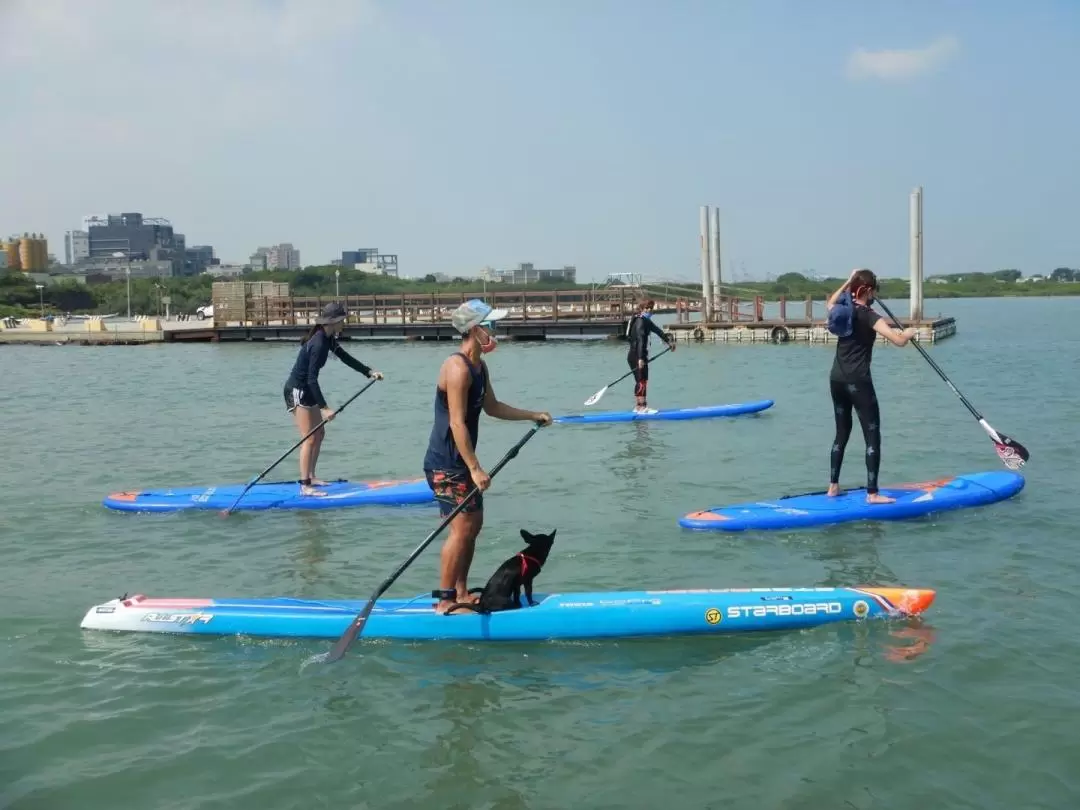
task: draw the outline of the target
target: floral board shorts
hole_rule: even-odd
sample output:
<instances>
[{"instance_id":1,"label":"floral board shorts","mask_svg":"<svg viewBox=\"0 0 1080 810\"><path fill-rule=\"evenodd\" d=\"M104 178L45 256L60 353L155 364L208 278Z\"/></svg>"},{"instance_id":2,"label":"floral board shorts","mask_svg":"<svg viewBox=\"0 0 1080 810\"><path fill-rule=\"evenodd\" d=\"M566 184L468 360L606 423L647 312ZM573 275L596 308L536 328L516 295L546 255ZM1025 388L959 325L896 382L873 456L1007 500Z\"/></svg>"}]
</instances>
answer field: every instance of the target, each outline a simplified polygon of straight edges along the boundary
<instances>
[{"instance_id":1,"label":"floral board shorts","mask_svg":"<svg viewBox=\"0 0 1080 810\"><path fill-rule=\"evenodd\" d=\"M439 505L440 513L443 517L448 516L459 504L463 502L476 486L467 470L425 470L425 477ZM483 493L477 493L459 513L472 513L482 511L483 507Z\"/></svg>"}]
</instances>

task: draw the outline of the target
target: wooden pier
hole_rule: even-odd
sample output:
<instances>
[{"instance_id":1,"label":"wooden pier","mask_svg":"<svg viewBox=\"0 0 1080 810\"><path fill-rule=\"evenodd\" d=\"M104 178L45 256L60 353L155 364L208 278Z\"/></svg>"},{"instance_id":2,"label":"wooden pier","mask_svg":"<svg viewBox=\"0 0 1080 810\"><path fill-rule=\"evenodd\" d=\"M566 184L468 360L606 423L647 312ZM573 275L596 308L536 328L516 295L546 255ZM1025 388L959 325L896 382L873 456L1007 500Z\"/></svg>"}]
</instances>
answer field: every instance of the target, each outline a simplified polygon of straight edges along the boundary
<instances>
[{"instance_id":1,"label":"wooden pier","mask_svg":"<svg viewBox=\"0 0 1080 810\"><path fill-rule=\"evenodd\" d=\"M550 291L503 291L385 295L293 297L280 287L264 288L242 282L217 282L213 291L214 321L204 327L169 333L167 341L210 341L297 340L307 333L325 304L340 300L349 314L342 333L348 339L380 338L422 340L451 340L461 338L449 320L454 309L468 299L481 297L495 308L508 310L508 316L499 322L499 334L511 340L544 340L550 337L621 337L644 292L639 288L621 287ZM680 298L667 299L650 294L656 304L655 313L684 315L700 310L700 303Z\"/></svg>"}]
</instances>

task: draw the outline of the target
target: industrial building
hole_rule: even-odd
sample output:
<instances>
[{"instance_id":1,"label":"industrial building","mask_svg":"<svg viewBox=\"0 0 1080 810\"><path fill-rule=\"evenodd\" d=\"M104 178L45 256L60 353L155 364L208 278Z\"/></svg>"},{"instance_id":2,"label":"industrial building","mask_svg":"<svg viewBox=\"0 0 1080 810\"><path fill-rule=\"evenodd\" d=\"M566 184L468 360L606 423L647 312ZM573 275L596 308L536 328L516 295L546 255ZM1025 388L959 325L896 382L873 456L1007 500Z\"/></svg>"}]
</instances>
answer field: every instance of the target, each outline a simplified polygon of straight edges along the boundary
<instances>
[{"instance_id":1,"label":"industrial building","mask_svg":"<svg viewBox=\"0 0 1080 810\"><path fill-rule=\"evenodd\" d=\"M25 272L45 272L49 266L49 258L47 240L43 234L25 233L21 236L13 236L5 242L0 242L0 251L4 252L7 269Z\"/></svg>"},{"instance_id":2,"label":"industrial building","mask_svg":"<svg viewBox=\"0 0 1080 810\"><path fill-rule=\"evenodd\" d=\"M76 265L88 273L101 273L115 276L119 269L134 276L152 277L159 276L180 276L188 274L186 245L184 236L175 232L171 223L164 218L144 217L141 213L134 212L102 217L88 217L84 219L88 234L88 257ZM74 237L72 250L74 254Z\"/></svg>"}]
</instances>

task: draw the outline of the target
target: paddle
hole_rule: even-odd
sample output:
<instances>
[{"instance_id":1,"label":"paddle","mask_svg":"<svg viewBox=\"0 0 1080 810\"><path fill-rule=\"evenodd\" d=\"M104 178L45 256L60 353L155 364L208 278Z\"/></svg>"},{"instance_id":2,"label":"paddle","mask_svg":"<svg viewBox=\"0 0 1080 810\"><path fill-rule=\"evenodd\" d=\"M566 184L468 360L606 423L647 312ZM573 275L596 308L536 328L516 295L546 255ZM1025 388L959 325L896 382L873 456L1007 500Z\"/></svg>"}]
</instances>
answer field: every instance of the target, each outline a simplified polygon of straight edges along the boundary
<instances>
[{"instance_id":1,"label":"paddle","mask_svg":"<svg viewBox=\"0 0 1080 810\"><path fill-rule=\"evenodd\" d=\"M972 406L920 344L916 339L911 342L973 415L994 443L995 450L1007 468L1011 470L1016 470L1024 466L1030 455L1027 449L1022 445L1006 435L995 430L976 409ZM883 301L875 299L896 326L902 329L902 325Z\"/></svg>"},{"instance_id":2,"label":"paddle","mask_svg":"<svg viewBox=\"0 0 1080 810\"><path fill-rule=\"evenodd\" d=\"M632 375L634 371L633 369L605 386L585 401L584 406L590 406L598 402L611 386ZM665 350L659 352L648 360L649 363L672 349L669 345Z\"/></svg>"},{"instance_id":3,"label":"paddle","mask_svg":"<svg viewBox=\"0 0 1080 810\"><path fill-rule=\"evenodd\" d=\"M227 517L236 507L244 496L251 488L306 440L315 432L326 424L327 420L324 419L315 427L306 434L287 451L257 476L248 483L232 505L221 513L223 517ZM353 401L378 380L373 379L335 410L335 417L339 414Z\"/></svg>"},{"instance_id":4,"label":"paddle","mask_svg":"<svg viewBox=\"0 0 1080 810\"><path fill-rule=\"evenodd\" d=\"M352 643L361 632L376 601L423 551L450 523L479 492L479 488L475 486L466 497L442 522L410 555L393 573L382 582L357 616L328 653L322 653L312 657L305 663L320 662L334 662L342 658ZM489 472L489 477L493 479L500 469L518 454L520 450L542 426L537 424L525 434Z\"/></svg>"}]
</instances>

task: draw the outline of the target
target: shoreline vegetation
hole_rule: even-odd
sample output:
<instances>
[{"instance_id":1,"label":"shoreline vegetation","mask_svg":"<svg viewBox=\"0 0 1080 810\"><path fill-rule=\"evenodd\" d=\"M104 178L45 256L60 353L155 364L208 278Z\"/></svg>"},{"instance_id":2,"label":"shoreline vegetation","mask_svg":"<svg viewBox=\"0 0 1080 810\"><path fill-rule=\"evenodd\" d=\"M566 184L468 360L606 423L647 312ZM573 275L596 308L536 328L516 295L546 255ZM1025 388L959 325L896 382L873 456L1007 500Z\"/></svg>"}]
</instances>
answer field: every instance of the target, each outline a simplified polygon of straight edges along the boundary
<instances>
[{"instance_id":1,"label":"shoreline vegetation","mask_svg":"<svg viewBox=\"0 0 1080 810\"><path fill-rule=\"evenodd\" d=\"M230 280L287 282L294 297L334 296L339 287L341 295L376 295L410 293L483 293L486 284L478 279L455 278L448 282L438 282L433 275L418 279L401 279L328 266L310 267L297 271L256 271ZM0 317L32 318L40 316L42 298L46 315L65 313L94 315L127 312L127 286L125 280L91 284L68 279L49 284L39 293L33 280L17 272L0 273ZM923 299L1080 296L1080 269L1058 268L1045 275L1023 278L1018 270L936 276L924 281ZM203 274L199 276L131 279L131 311L136 314L164 314L161 296L171 297L170 313L193 314L198 307L211 303L212 276ZM847 277L813 280L800 273L787 273L770 282L743 281L722 285L722 294L748 301L761 294L767 302L777 302L782 295L790 301L804 300L808 294L821 301L833 292ZM487 294L563 290L588 290L605 288L605 283L540 282L524 285L487 282ZM647 282L643 287L654 297L690 298L701 295L701 284L687 281ZM909 282L904 278L881 278L880 298L903 299L909 297ZM335 270L340 270L340 279L335 279Z\"/></svg>"}]
</instances>

